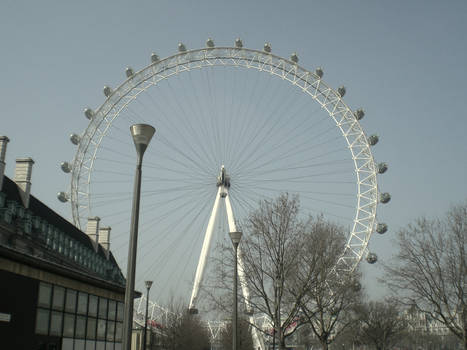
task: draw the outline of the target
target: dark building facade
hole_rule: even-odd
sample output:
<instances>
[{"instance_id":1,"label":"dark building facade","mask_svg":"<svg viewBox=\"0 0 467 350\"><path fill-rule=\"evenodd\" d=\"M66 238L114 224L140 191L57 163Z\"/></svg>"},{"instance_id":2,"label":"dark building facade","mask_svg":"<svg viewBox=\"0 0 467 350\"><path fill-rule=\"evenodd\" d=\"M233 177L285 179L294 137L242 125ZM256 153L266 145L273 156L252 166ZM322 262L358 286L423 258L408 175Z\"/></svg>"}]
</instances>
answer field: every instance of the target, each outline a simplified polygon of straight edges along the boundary
<instances>
[{"instance_id":1,"label":"dark building facade","mask_svg":"<svg viewBox=\"0 0 467 350\"><path fill-rule=\"evenodd\" d=\"M5 137L0 137L0 340L2 349L19 349L121 350L125 280L109 248L109 228L99 228L99 218L91 218L88 224L87 233L83 232L30 194L32 158L17 159L14 181L4 175L6 144L9 140ZM104 238L100 242L99 233Z\"/></svg>"}]
</instances>

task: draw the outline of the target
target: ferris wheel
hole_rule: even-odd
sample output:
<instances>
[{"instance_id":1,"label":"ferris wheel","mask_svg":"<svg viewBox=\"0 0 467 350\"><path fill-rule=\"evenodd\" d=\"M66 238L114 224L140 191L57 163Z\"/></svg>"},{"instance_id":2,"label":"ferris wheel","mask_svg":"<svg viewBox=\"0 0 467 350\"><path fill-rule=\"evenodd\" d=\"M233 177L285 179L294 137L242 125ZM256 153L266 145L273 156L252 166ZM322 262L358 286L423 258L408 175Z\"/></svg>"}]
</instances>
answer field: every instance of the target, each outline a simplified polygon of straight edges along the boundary
<instances>
[{"instance_id":1,"label":"ferris wheel","mask_svg":"<svg viewBox=\"0 0 467 350\"><path fill-rule=\"evenodd\" d=\"M72 162L62 162L61 169L71 175L70 192L59 192L58 200L71 202L73 220L77 227L84 229L88 218L98 216L102 223L112 227L111 249L120 266L125 270L135 158L129 127L133 124L142 123L155 125L157 132L146 154L143 169L139 246L136 282L143 291L143 280L155 280L156 299L171 296L190 297L190 309L197 307L205 271L218 246L231 246L228 234L264 199L272 199L285 192L299 195L302 213L322 215L348 229L348 239L335 269L342 271L352 271L364 257L370 263L376 262L377 256L367 249L372 232L385 233L388 225L377 221L377 205L390 201L390 195L378 191L377 175L387 171L387 164L375 162L371 148L378 143L378 135L367 136L360 122L365 115L362 109L353 110L343 100L346 90L344 86L334 89L324 82L322 68L310 71L299 65L297 53L285 58L273 54L269 42L260 50L245 48L239 38L232 47L216 47L212 39L208 39L205 47L191 50L179 43L177 53L163 59L153 52L149 66L137 71L127 67L125 80L115 89L104 86L104 103L96 109L86 108L84 113L89 122L82 134L71 134L70 141L78 147Z\"/></svg>"}]
</instances>

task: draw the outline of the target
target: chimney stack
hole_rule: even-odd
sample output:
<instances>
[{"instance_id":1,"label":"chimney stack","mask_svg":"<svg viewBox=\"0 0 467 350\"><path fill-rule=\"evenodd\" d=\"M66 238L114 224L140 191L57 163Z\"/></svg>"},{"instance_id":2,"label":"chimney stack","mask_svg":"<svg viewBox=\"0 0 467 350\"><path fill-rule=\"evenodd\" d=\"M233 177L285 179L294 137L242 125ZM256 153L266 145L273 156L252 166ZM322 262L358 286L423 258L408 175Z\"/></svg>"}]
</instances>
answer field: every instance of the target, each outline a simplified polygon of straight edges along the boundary
<instances>
[{"instance_id":1,"label":"chimney stack","mask_svg":"<svg viewBox=\"0 0 467 350\"><path fill-rule=\"evenodd\" d=\"M111 227L100 227L99 230L99 234L98 241L99 243L103 248L105 252L107 259L109 258L110 242L110 235Z\"/></svg>"},{"instance_id":2,"label":"chimney stack","mask_svg":"<svg viewBox=\"0 0 467 350\"><path fill-rule=\"evenodd\" d=\"M20 158L16 160L16 166L14 180L20 190L20 194L24 207L27 208L29 207L29 202L31 187L31 181L32 167L34 163L33 158Z\"/></svg>"},{"instance_id":3,"label":"chimney stack","mask_svg":"<svg viewBox=\"0 0 467 350\"><path fill-rule=\"evenodd\" d=\"M4 173L5 169L5 162L6 154L7 144L9 140L7 136L0 136L0 190L2 189Z\"/></svg>"},{"instance_id":4,"label":"chimney stack","mask_svg":"<svg viewBox=\"0 0 467 350\"><path fill-rule=\"evenodd\" d=\"M100 218L98 217L94 217L92 218L88 218L88 220L86 230L86 234L90 237L93 242L94 247L97 252L98 247L99 233L99 226Z\"/></svg>"}]
</instances>

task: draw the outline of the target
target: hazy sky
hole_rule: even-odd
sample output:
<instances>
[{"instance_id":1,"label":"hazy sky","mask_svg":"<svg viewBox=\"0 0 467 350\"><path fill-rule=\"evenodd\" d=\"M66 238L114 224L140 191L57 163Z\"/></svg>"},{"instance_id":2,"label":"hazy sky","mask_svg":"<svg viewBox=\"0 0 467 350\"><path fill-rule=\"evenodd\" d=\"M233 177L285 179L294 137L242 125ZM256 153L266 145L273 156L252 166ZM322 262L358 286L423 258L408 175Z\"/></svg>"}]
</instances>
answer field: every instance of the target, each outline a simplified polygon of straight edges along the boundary
<instances>
[{"instance_id":1,"label":"hazy sky","mask_svg":"<svg viewBox=\"0 0 467 350\"><path fill-rule=\"evenodd\" d=\"M164 57L176 52L178 42L184 42L188 48L204 47L206 38L212 37L218 45L232 45L236 37L241 37L246 47L261 49L265 41L272 43L273 53L286 57L297 51L302 66L312 70L319 65L324 68L326 82L336 88L343 84L348 89L344 100L353 108L364 107L366 115L362 123L367 133L378 133L381 142L374 149L375 158L389 163L389 170L380 180L380 189L393 195L390 204L380 207L378 213L391 228L385 236L372 236L371 247L383 261L391 258L390 242L397 229L421 215L440 215L452 205L467 198L467 118L466 114L467 76L467 1L457 1L161 1L15 1L3 0L0 9L1 76L0 93L2 103L0 134L9 136L6 174L13 178L15 158L29 156L34 159L32 194L69 219L71 209L57 201L56 193L69 187L69 178L59 170L60 161L72 159L76 149L68 140L70 132L82 133L88 123L82 112L86 106L97 107L105 100L101 90L105 84L115 86L124 80L124 69L128 64L137 69L147 65L152 51ZM366 285L374 298L384 292L372 279L381 273L380 268L365 266Z\"/></svg>"}]
</instances>

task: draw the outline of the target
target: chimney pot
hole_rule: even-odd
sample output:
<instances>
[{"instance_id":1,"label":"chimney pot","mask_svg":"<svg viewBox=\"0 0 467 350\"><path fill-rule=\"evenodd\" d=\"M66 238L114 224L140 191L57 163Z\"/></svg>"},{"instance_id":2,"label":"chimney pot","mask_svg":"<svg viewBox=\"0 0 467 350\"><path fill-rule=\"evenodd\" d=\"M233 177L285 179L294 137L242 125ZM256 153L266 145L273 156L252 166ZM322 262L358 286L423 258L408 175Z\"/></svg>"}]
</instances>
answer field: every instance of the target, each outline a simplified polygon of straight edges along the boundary
<instances>
[{"instance_id":1,"label":"chimney pot","mask_svg":"<svg viewBox=\"0 0 467 350\"><path fill-rule=\"evenodd\" d=\"M92 240L95 251L97 251L98 247L99 233L99 226L100 218L98 217L94 217L92 218L88 218L87 226L86 229L86 233L91 239Z\"/></svg>"},{"instance_id":2,"label":"chimney pot","mask_svg":"<svg viewBox=\"0 0 467 350\"><path fill-rule=\"evenodd\" d=\"M33 158L17 158L16 161L16 166L14 180L20 190L20 194L24 207L27 208L29 207L29 202L31 187L31 181L32 167L34 163Z\"/></svg>"},{"instance_id":3,"label":"chimney pot","mask_svg":"<svg viewBox=\"0 0 467 350\"><path fill-rule=\"evenodd\" d=\"M5 167L5 162L7 145L10 139L6 136L0 136L0 191L2 188L4 175Z\"/></svg>"}]
</instances>

